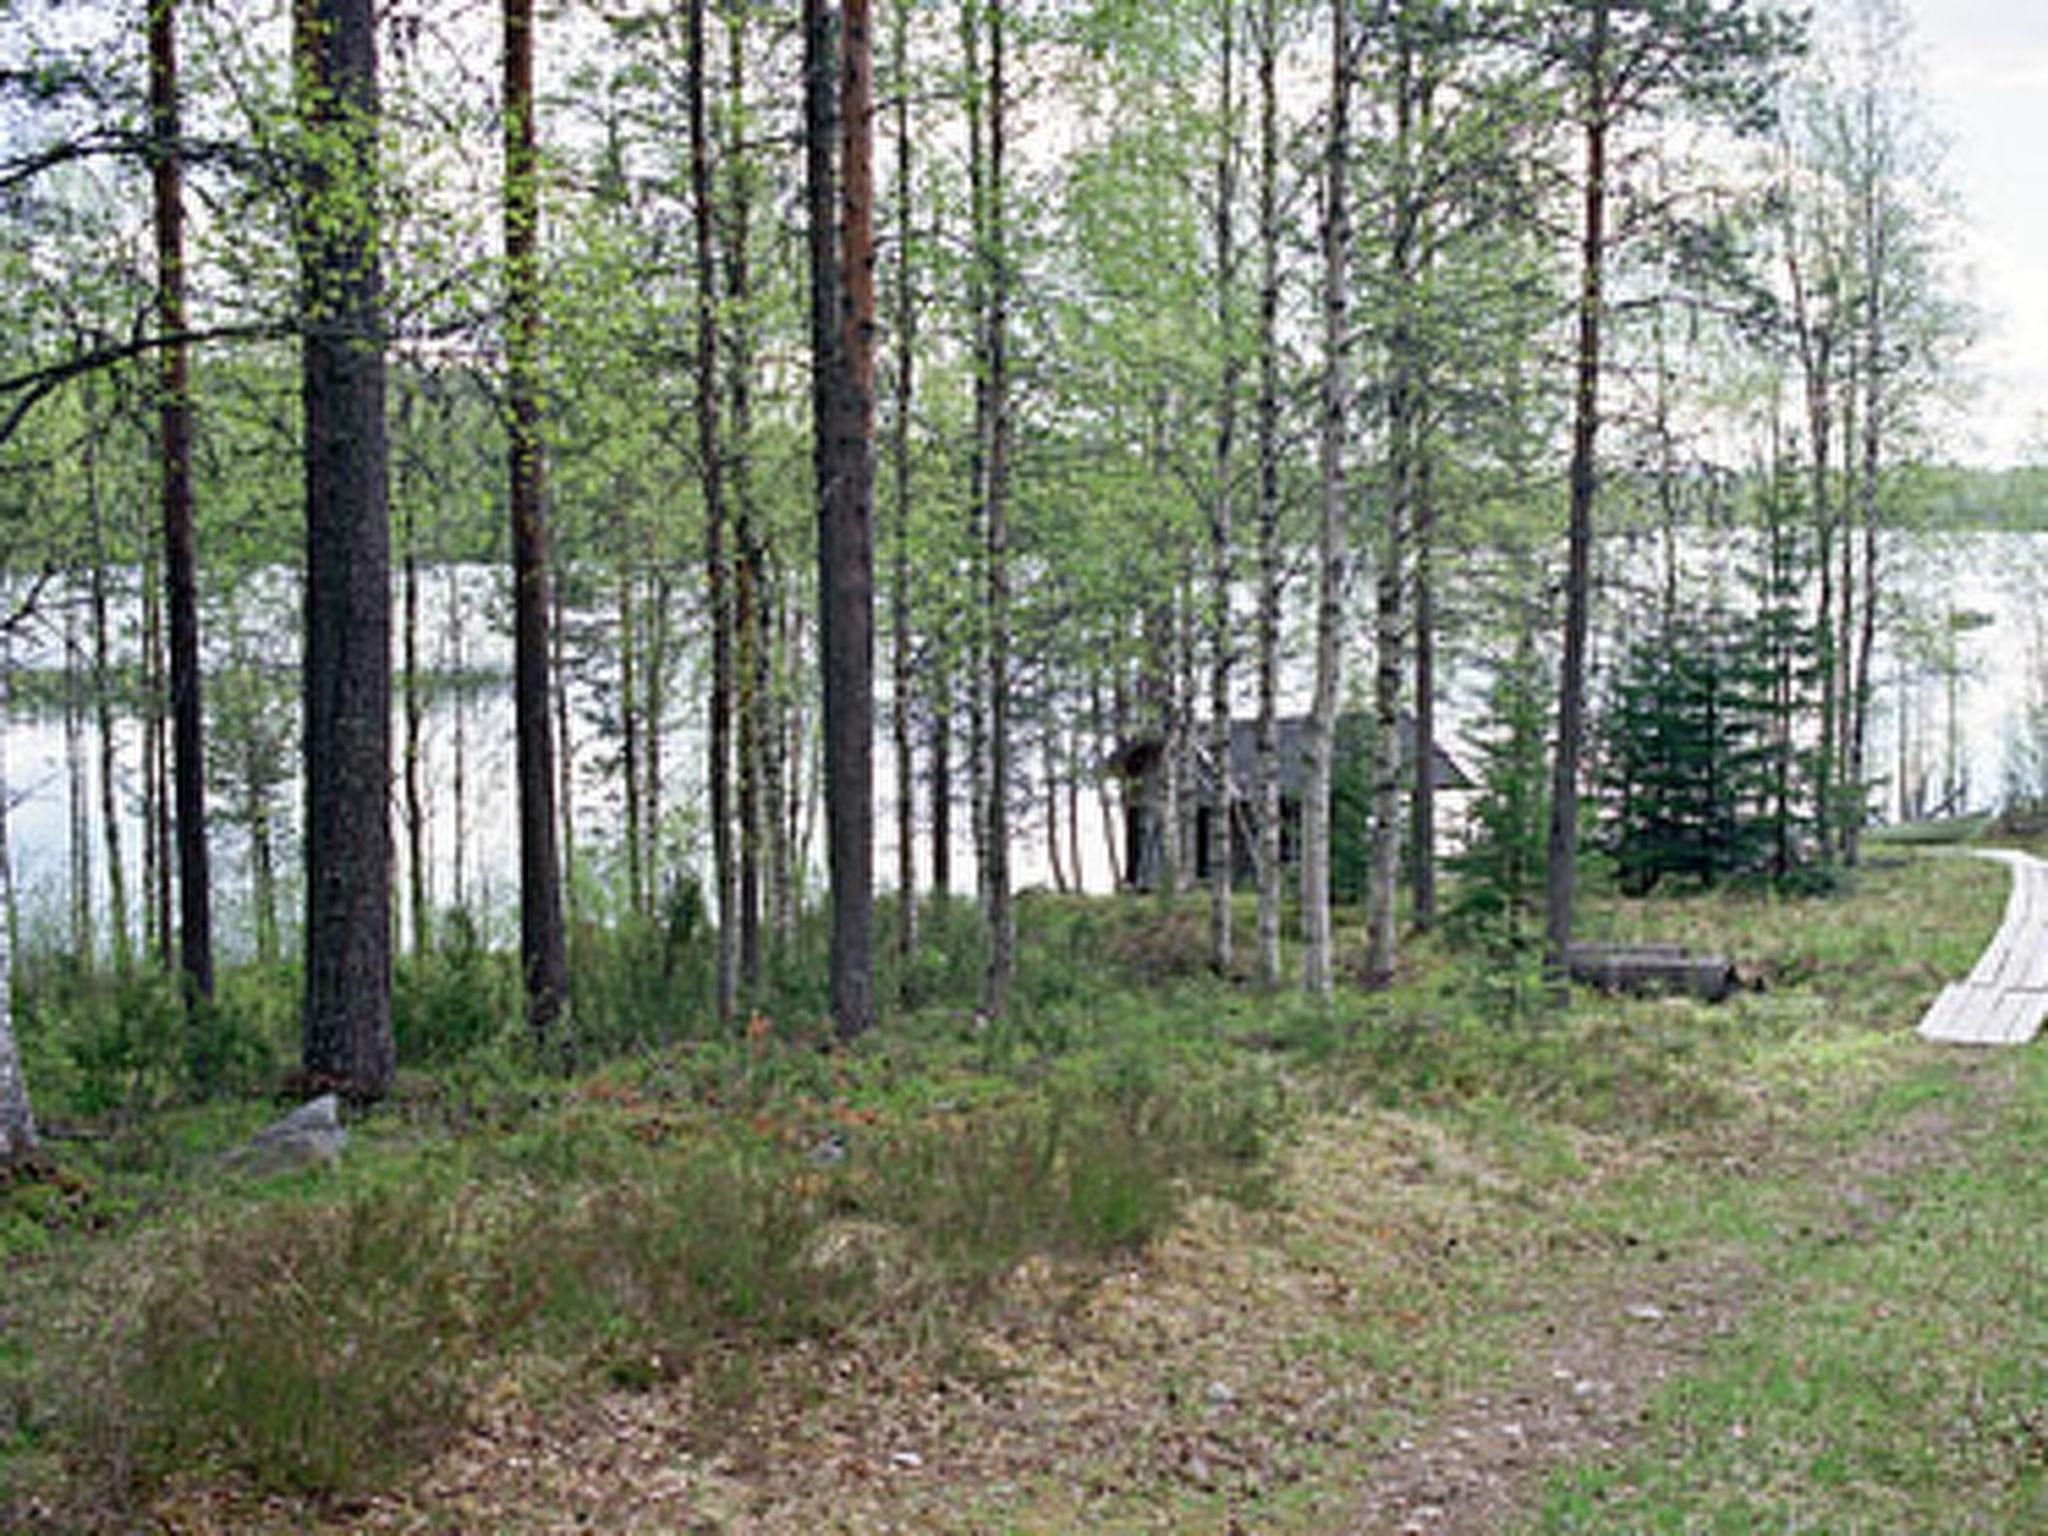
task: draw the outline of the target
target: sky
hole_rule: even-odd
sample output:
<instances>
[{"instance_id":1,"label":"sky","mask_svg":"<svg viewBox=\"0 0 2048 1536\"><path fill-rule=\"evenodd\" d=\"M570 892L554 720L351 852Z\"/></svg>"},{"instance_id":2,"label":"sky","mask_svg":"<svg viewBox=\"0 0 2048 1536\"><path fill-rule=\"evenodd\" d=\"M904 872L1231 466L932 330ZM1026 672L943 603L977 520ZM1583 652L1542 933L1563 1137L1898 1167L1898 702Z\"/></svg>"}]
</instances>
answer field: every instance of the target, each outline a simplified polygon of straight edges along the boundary
<instances>
[{"instance_id":1,"label":"sky","mask_svg":"<svg viewBox=\"0 0 2048 1536\"><path fill-rule=\"evenodd\" d=\"M1947 179L1960 199L1958 259L1979 314L1979 334L1968 361L1979 388L1965 409L1953 449L1960 459L1996 465L2030 457L2048 459L2048 5L2041 0L1906 0L1926 68L1929 118L1948 146Z\"/></svg>"}]
</instances>

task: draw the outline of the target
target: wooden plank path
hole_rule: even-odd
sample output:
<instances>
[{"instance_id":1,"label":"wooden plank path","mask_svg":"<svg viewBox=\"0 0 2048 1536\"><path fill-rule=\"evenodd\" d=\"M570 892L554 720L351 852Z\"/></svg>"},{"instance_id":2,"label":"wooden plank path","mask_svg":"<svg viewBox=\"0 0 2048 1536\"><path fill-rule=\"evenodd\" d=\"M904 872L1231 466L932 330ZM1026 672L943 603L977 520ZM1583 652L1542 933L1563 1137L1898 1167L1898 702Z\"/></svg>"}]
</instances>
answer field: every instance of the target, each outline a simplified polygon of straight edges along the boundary
<instances>
[{"instance_id":1,"label":"wooden plank path","mask_svg":"<svg viewBox=\"0 0 2048 1536\"><path fill-rule=\"evenodd\" d=\"M1968 976L1944 989L1917 1027L1924 1038L1947 1043L1982 1045L2016 1045L2031 1042L2048 1016L2048 861L2010 850L1978 850L1977 855L2007 864L2014 880L2002 924Z\"/></svg>"}]
</instances>

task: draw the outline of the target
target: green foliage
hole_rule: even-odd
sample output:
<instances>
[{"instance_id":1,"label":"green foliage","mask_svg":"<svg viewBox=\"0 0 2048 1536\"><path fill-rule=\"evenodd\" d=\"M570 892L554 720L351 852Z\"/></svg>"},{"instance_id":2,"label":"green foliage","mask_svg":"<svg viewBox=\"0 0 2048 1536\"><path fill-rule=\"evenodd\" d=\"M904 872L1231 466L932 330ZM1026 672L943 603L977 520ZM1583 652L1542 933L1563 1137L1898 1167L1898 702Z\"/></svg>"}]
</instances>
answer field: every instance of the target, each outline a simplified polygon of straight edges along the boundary
<instances>
[{"instance_id":1,"label":"green foliage","mask_svg":"<svg viewBox=\"0 0 2048 1536\"><path fill-rule=\"evenodd\" d=\"M1728 619L1678 620L1672 632L1645 637L1623 657L1603 720L1602 780L1607 792L1605 842L1624 890L1640 895L1667 879L1705 884L1760 867L1766 857L1768 829L1760 816L1769 791L1757 701L1744 687L1751 679Z\"/></svg>"},{"instance_id":2,"label":"green foliage","mask_svg":"<svg viewBox=\"0 0 2048 1536\"><path fill-rule=\"evenodd\" d=\"M1446 861L1458 880L1444 916L1449 936L1479 951L1496 973L1517 981L1532 958L1541 932L1535 917L1542 892L1548 800L1548 677L1527 636L1495 671L1483 723L1474 734L1472 747L1479 785L1470 818L1470 834L1464 847Z\"/></svg>"},{"instance_id":3,"label":"green foliage","mask_svg":"<svg viewBox=\"0 0 2048 1536\"><path fill-rule=\"evenodd\" d=\"M143 1476L162 1479L203 1457L278 1489L345 1493L366 1490L458 1430L477 1322L469 1290L470 1211L466 1202L424 1179L404 1187L374 1187L337 1202L297 1203L203 1219L154 1275L143 1308L130 1377L133 1447Z\"/></svg>"},{"instance_id":4,"label":"green foliage","mask_svg":"<svg viewBox=\"0 0 2048 1536\"><path fill-rule=\"evenodd\" d=\"M428 954L407 956L397 964L393 992L393 1027L401 1063L426 1065L450 1062L498 1042L521 1018L516 964L511 957L487 947L473 915L465 908L447 910L434 925L434 949Z\"/></svg>"}]
</instances>

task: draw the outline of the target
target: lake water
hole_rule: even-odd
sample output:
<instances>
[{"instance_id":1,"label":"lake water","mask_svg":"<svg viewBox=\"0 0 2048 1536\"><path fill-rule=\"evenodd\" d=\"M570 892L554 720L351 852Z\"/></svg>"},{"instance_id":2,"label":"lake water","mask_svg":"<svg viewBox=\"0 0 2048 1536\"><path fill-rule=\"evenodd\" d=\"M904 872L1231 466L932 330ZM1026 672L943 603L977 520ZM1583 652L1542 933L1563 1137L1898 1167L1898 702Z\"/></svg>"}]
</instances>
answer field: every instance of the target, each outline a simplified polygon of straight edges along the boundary
<instances>
[{"instance_id":1,"label":"lake water","mask_svg":"<svg viewBox=\"0 0 2048 1536\"><path fill-rule=\"evenodd\" d=\"M1880 656L1870 754L1883 816L1899 814L1899 780L1926 782L1923 804L1937 804L1951 775L1967 809L1997 804L2006 791L2048 655L2048 536L1987 533L1901 541L1889 552L1898 591L1916 612L1913 643ZM469 566L429 572L422 589L422 667L473 677L474 687L439 692L426 717L422 743L431 901L438 906L461 901L484 915L488 929L509 939L516 899L516 803L504 577L493 569ZM7 720L11 850L24 919L55 937L68 880L70 767L62 721L54 712L16 707ZM285 776L277 789L282 914L288 926L296 917L297 705L289 676L297 654L297 594L287 579L250 580L207 618L210 666L231 656L257 664L273 678L266 722L286 733ZM591 859L609 850L621 814L603 678L579 677L571 689L578 774L574 807L579 848ZM703 709L708 688L699 662L688 659L675 687L676 713L664 743L664 803L675 816L675 834L702 865ZM247 838L234 823L232 797L211 789L220 927L225 944L250 931ZM131 899L140 882L141 726L128 718L115 727L123 850ZM1092 891L1110 888L1110 827L1092 783L1081 792L1082 883ZM884 886L895 883L894 759L884 738L877 745L877 877ZM16 663L45 669L60 663L67 619L61 593L16 644ZM1050 884L1043 803L1020 813L1013 862L1018 885ZM88 721L81 770L89 799L94 879L105 908L106 875L98 819L98 743ZM955 889L972 891L974 871L965 806L956 809ZM118 607L116 653L132 657L137 645L133 604ZM1446 730L1454 756L1469 689L1454 680ZM1708 579L1726 550L1701 539L1686 556ZM821 809L814 804L806 815L814 883L822 844ZM1953 642L1955 686L1934 658ZM578 629L601 628L609 615L571 614ZM1307 679L1291 676L1287 708L1299 707ZM1363 656L1351 661L1353 683L1364 684ZM403 892L405 846L394 814ZM1952 776L1948 748L1952 710L1956 749ZM1035 742L1024 751L1036 769Z\"/></svg>"}]
</instances>

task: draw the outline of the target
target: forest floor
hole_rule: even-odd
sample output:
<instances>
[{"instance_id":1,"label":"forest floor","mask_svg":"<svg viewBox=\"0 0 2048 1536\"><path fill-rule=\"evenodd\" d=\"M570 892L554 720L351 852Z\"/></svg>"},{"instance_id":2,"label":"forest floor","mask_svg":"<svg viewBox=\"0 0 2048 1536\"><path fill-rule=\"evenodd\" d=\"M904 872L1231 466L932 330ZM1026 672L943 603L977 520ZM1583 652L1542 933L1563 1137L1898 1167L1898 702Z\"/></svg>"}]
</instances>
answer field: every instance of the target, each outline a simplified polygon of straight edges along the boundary
<instances>
[{"instance_id":1,"label":"forest floor","mask_svg":"<svg viewBox=\"0 0 2048 1536\"><path fill-rule=\"evenodd\" d=\"M1031 1258L1005 1274L991 1303L956 1319L920 1300L829 1336L710 1358L611 1390L565 1393L529 1368L496 1369L433 1457L381 1487L307 1501L196 1467L151 1495L147 1518L165 1531L629 1532L2037 1530L2048 1514L2048 1257L2034 1240L2048 1213L2048 1056L1936 1048L1913 1036L1919 1009L1994 927L2005 876L1974 861L1911 860L1874 874L1847 909L1719 899L1618 908L1604 917L1616 939L1666 936L1733 949L1764 983L1719 1007L1669 1000L1607 1001L1499 1039L1510 1060L1473 1065L1446 1046L1442 1071L1391 1094L1355 1078L1347 1091L1303 1095L1258 1198L1196 1197L1163 1234L1108 1266ZM1400 1025L1429 1045L1426 1007Z\"/></svg>"}]
</instances>

